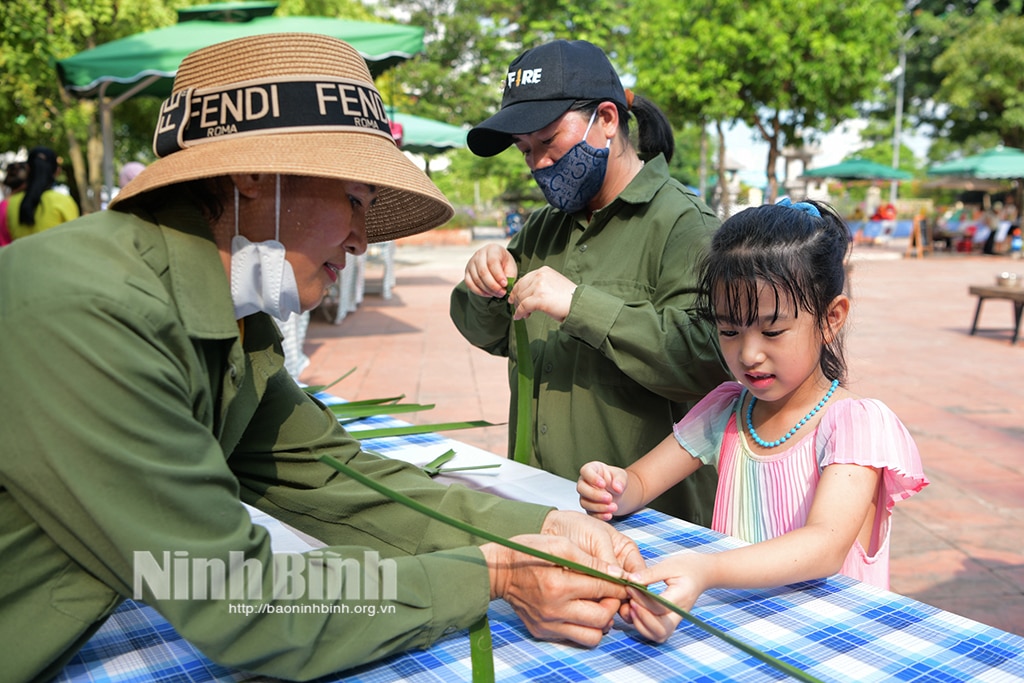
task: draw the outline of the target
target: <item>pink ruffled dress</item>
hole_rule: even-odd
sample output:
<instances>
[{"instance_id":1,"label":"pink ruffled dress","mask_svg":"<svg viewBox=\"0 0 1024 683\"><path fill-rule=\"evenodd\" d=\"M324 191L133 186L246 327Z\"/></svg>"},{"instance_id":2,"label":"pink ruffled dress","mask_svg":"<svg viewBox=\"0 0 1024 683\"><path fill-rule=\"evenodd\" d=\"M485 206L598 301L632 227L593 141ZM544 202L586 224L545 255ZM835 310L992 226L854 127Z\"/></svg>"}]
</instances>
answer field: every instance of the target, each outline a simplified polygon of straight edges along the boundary
<instances>
[{"instance_id":1,"label":"pink ruffled dress","mask_svg":"<svg viewBox=\"0 0 1024 683\"><path fill-rule=\"evenodd\" d=\"M746 435L737 427L744 422L739 412L746 391L739 382L726 382L715 389L674 426L674 435L682 447L704 463L718 467L719 477L712 529L752 543L768 540L805 525L822 469L831 464L854 464L881 469L879 504L877 508L870 549L865 549L858 539L850 550L840 572L855 579L889 589L889 548L891 513L894 504L918 492L928 484L916 445L905 427L887 406L875 399L841 399L829 405L817 425L785 449L767 456L751 452Z\"/></svg>"}]
</instances>

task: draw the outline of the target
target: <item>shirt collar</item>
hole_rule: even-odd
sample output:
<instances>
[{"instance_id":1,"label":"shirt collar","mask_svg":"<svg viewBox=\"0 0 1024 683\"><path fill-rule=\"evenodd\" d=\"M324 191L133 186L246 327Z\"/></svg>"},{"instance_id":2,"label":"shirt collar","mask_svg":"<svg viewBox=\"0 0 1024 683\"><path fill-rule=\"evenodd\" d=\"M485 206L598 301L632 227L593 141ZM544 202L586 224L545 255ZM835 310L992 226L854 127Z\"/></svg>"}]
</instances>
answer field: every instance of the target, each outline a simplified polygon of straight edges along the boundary
<instances>
[{"instance_id":1,"label":"shirt collar","mask_svg":"<svg viewBox=\"0 0 1024 683\"><path fill-rule=\"evenodd\" d=\"M659 154L652 159L646 161L640 171L620 194L617 199L630 204L645 204L651 201L657 193L669 180L668 165L663 155Z\"/></svg>"},{"instance_id":2,"label":"shirt collar","mask_svg":"<svg viewBox=\"0 0 1024 683\"><path fill-rule=\"evenodd\" d=\"M633 205L644 205L652 201L655 196L670 179L667 162L661 153L652 159L646 161L640 171L620 193L617 197L604 207L594 212L588 222L585 211L574 215L575 227L582 230L602 225L620 210L620 202Z\"/></svg>"},{"instance_id":3,"label":"shirt collar","mask_svg":"<svg viewBox=\"0 0 1024 683\"><path fill-rule=\"evenodd\" d=\"M239 329L234 313L228 278L208 222L197 207L190 202L183 201L161 207L146 218L160 225L167 248L168 275L171 293L175 300L182 322L190 336L202 338L227 339L239 337Z\"/></svg>"}]
</instances>

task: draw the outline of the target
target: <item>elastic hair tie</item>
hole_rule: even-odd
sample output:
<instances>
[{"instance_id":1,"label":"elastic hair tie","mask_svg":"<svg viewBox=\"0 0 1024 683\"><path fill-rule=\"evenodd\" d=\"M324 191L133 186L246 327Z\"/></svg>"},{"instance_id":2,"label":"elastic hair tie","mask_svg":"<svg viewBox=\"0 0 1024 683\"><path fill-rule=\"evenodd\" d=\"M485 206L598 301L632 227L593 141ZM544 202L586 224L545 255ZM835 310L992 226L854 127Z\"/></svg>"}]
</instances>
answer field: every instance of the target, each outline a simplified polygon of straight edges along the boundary
<instances>
[{"instance_id":1,"label":"elastic hair tie","mask_svg":"<svg viewBox=\"0 0 1024 683\"><path fill-rule=\"evenodd\" d=\"M628 111L632 109L634 98L634 93L628 88L624 90L626 101Z\"/></svg>"},{"instance_id":2,"label":"elastic hair tie","mask_svg":"<svg viewBox=\"0 0 1024 683\"><path fill-rule=\"evenodd\" d=\"M776 202L776 205L796 209L815 217L821 217L820 211L812 204L805 202L799 202L795 203L791 201L789 197L784 197Z\"/></svg>"}]
</instances>

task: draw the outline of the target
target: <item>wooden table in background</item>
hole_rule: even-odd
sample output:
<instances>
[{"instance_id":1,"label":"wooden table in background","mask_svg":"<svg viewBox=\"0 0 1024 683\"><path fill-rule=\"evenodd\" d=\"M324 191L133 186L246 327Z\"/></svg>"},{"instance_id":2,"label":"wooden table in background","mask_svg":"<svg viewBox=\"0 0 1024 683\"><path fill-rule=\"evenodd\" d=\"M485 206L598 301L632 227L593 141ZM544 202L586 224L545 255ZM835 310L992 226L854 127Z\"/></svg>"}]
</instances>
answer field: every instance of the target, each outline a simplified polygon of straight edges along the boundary
<instances>
[{"instance_id":1,"label":"wooden table in background","mask_svg":"<svg viewBox=\"0 0 1024 683\"><path fill-rule=\"evenodd\" d=\"M973 336L977 330L978 323L983 302L987 299L1002 299L1012 301L1014 308L1014 324L1011 344L1016 344L1019 334L1022 316L1024 309L1024 287L971 285L968 290L970 294L979 297L970 333Z\"/></svg>"}]
</instances>

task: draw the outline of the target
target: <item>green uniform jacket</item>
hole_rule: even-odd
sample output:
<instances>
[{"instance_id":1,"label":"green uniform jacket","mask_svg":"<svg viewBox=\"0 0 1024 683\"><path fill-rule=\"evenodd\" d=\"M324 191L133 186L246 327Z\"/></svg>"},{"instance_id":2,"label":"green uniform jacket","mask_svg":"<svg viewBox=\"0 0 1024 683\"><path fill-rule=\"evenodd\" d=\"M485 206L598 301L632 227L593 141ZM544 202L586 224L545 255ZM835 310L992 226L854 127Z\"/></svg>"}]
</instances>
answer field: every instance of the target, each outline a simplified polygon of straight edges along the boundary
<instances>
[{"instance_id":1,"label":"green uniform jacket","mask_svg":"<svg viewBox=\"0 0 1024 683\"><path fill-rule=\"evenodd\" d=\"M670 176L663 156L652 159L612 203L593 214L588 224L582 214L570 215L549 206L531 215L525 226L508 244L521 275L548 265L577 284L568 316L561 324L545 314L534 314L526 320L534 371L533 465L575 481L583 464L596 459L625 468L672 433L672 426L693 404L730 376L715 342L715 329L692 315L697 266L720 222L704 204ZM511 392L509 455L514 451L517 404L517 365L511 313L506 301L475 296L461 282L452 292L450 310L453 322L470 343L495 355L508 355ZM710 527L717 477L712 468L701 468L697 474L653 503L652 508Z\"/></svg>"},{"instance_id":2,"label":"green uniform jacket","mask_svg":"<svg viewBox=\"0 0 1024 683\"><path fill-rule=\"evenodd\" d=\"M245 318L243 340L233 312L227 277L207 224L194 207L184 204L142 218L107 210L14 243L0 251L0 620L4 680L45 680L55 674L116 606L142 583L142 598L211 659L225 665L285 678L308 679L410 648L427 646L444 633L468 627L485 612L489 601L489 575L474 538L385 499L316 460L328 453L430 506L508 536L538 530L548 509L432 482L415 467L365 453L322 405L308 397L284 371L279 331L264 313ZM248 580L261 591L258 601L293 609L298 603L325 603L321 598L273 599L271 547L266 529L252 525L242 500L328 543L327 551L362 562L368 549L395 560L396 597L371 602L395 606L390 614L303 613L237 614L229 611L230 600L158 597L150 581L137 581L133 562L139 552L162 563L166 556L229 562L240 551L264 570ZM358 603L341 595L334 603Z\"/></svg>"}]
</instances>

